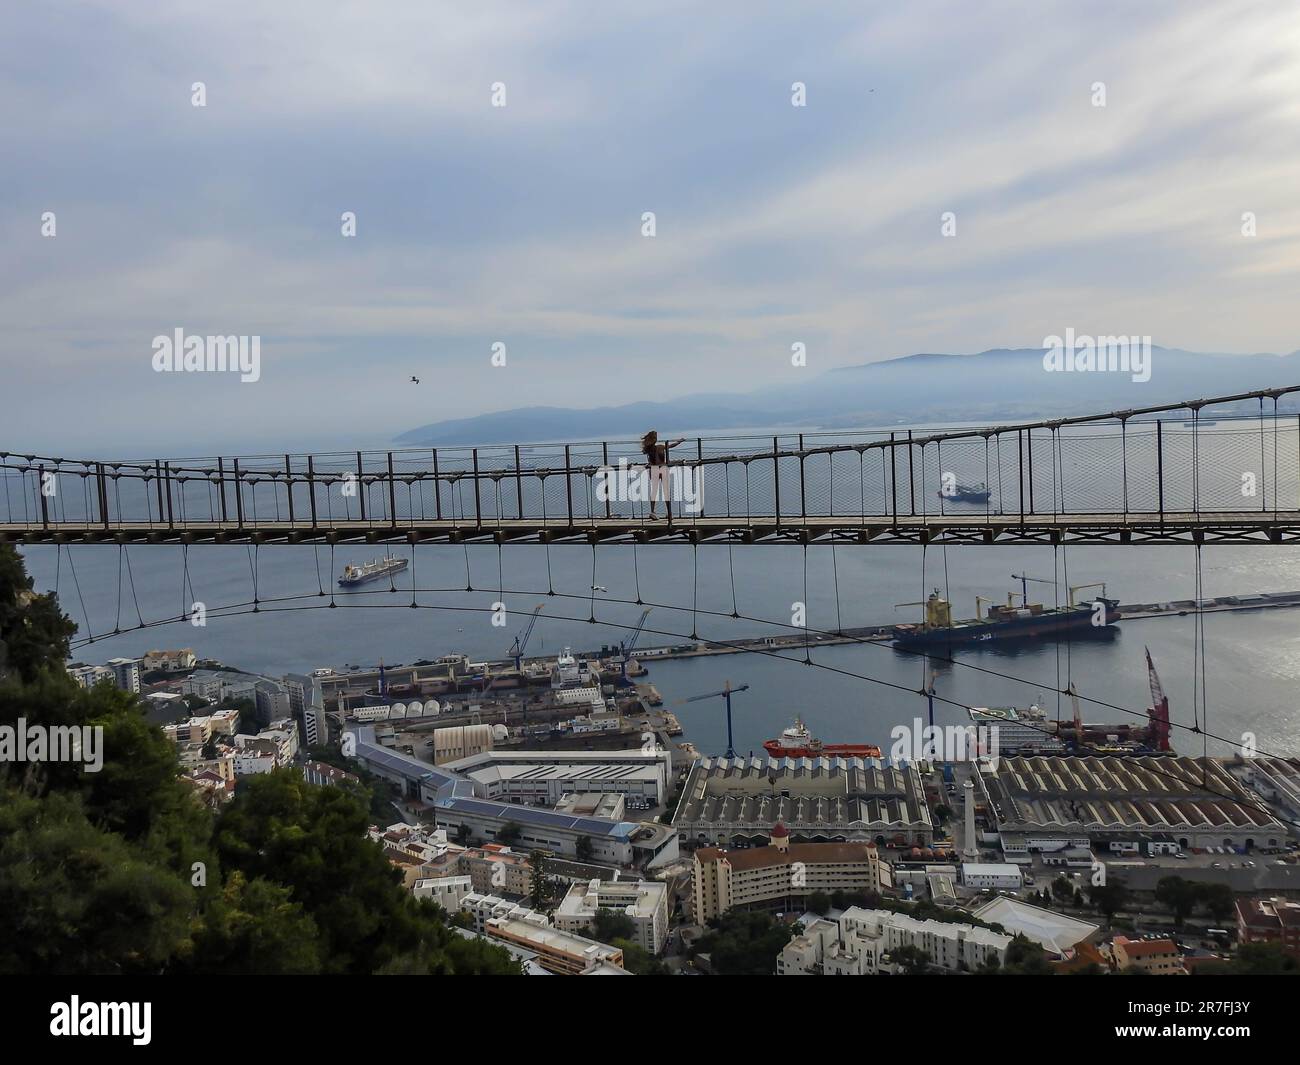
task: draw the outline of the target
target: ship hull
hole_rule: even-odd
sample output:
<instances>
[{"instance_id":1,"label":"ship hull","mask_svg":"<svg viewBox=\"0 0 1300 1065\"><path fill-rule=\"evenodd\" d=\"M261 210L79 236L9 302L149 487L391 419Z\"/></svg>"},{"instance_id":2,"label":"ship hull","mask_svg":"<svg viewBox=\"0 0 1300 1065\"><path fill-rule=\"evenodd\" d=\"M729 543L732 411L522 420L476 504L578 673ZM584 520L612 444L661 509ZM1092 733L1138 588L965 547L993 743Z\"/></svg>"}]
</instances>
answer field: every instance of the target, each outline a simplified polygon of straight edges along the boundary
<instances>
[{"instance_id":1,"label":"ship hull","mask_svg":"<svg viewBox=\"0 0 1300 1065\"><path fill-rule=\"evenodd\" d=\"M783 747L779 741L769 740L763 745L768 754L774 757L803 758L832 757L881 758L881 750L874 745L856 744L827 744L818 748L806 747Z\"/></svg>"}]
</instances>

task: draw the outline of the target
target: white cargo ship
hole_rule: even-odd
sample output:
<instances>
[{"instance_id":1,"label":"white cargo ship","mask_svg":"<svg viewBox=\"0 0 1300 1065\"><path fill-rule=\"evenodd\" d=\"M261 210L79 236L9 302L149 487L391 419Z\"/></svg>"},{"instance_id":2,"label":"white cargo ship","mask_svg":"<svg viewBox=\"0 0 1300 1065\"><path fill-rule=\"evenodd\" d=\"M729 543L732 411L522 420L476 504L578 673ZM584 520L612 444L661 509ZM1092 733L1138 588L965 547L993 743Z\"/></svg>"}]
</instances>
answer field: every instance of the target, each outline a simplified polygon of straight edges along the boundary
<instances>
[{"instance_id":1,"label":"white cargo ship","mask_svg":"<svg viewBox=\"0 0 1300 1065\"><path fill-rule=\"evenodd\" d=\"M408 559L386 555L382 558L372 560L359 566L347 565L342 576L337 580L340 586L349 587L380 579L404 570L408 564Z\"/></svg>"}]
</instances>

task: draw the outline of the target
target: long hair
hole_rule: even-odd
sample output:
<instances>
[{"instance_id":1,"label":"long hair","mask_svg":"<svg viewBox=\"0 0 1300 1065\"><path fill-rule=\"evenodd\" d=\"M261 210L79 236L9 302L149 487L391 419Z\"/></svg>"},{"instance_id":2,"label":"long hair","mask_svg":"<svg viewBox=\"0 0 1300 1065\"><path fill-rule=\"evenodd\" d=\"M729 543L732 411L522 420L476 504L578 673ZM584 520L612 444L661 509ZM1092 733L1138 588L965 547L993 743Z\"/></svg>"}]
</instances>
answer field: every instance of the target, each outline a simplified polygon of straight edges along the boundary
<instances>
[{"instance_id":1,"label":"long hair","mask_svg":"<svg viewBox=\"0 0 1300 1065\"><path fill-rule=\"evenodd\" d=\"M641 438L641 448L643 452L648 452L657 442L657 431L651 429Z\"/></svg>"}]
</instances>

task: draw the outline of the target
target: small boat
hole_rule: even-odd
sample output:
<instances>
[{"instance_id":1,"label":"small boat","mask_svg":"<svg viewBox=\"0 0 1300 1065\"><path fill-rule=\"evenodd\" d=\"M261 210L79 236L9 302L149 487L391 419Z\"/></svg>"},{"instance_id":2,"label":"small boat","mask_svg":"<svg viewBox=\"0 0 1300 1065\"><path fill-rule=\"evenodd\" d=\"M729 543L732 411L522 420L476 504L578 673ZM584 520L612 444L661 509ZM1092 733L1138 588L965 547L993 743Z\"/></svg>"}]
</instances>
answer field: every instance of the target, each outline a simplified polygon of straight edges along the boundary
<instances>
[{"instance_id":1,"label":"small boat","mask_svg":"<svg viewBox=\"0 0 1300 1065\"><path fill-rule=\"evenodd\" d=\"M768 754L774 757L803 758L836 757L881 758L881 751L878 746L867 744L825 744L820 740L813 737L800 718L796 717L794 724L784 730L779 738L766 741L763 745Z\"/></svg>"},{"instance_id":2,"label":"small boat","mask_svg":"<svg viewBox=\"0 0 1300 1065\"><path fill-rule=\"evenodd\" d=\"M942 498L953 502L976 503L987 503L991 497L991 492L983 483L972 485L955 484L951 490L940 490L937 494Z\"/></svg>"}]
</instances>

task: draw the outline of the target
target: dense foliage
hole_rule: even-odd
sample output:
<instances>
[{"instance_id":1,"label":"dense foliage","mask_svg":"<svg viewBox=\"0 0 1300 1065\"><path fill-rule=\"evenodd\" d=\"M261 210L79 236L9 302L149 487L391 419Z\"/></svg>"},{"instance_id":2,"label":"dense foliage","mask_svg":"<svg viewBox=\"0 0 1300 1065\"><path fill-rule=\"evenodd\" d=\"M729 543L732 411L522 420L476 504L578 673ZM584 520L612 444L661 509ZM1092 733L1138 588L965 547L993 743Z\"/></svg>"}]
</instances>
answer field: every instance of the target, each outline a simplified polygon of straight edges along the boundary
<instances>
[{"instance_id":1,"label":"dense foliage","mask_svg":"<svg viewBox=\"0 0 1300 1065\"><path fill-rule=\"evenodd\" d=\"M74 626L60 611L53 596L35 595L20 556L8 545L0 545L0 725L90 725L104 728L102 770L93 773L73 762L0 762L0 972L6 973L516 973L518 969L503 949L455 934L438 908L407 893L379 847L365 837L369 798L351 789L317 788L289 769L247 780L234 800L215 815L202 805L179 774L174 748L147 719L137 698L103 684L85 691L72 682L64 667Z\"/></svg>"}]
</instances>

